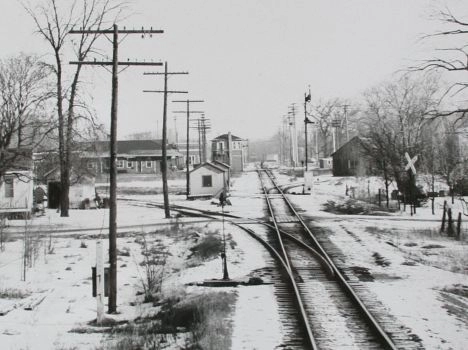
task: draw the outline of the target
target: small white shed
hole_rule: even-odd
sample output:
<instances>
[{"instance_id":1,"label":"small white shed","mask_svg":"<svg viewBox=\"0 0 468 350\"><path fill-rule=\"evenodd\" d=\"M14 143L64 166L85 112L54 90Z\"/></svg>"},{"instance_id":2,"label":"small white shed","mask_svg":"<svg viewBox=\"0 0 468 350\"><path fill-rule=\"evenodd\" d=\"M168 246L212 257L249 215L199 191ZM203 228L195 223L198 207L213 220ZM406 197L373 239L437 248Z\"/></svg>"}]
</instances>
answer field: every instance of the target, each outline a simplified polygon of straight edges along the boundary
<instances>
[{"instance_id":1,"label":"small white shed","mask_svg":"<svg viewBox=\"0 0 468 350\"><path fill-rule=\"evenodd\" d=\"M33 205L33 187L32 172L28 170L23 170L19 171L14 171L6 172L4 177L0 179L0 215L21 214L28 216L32 213Z\"/></svg>"},{"instance_id":2,"label":"small white shed","mask_svg":"<svg viewBox=\"0 0 468 350\"><path fill-rule=\"evenodd\" d=\"M198 197L218 197L223 190L228 188L228 169L212 163L206 162L193 169L190 173L190 192L189 197L195 198Z\"/></svg>"}]
</instances>

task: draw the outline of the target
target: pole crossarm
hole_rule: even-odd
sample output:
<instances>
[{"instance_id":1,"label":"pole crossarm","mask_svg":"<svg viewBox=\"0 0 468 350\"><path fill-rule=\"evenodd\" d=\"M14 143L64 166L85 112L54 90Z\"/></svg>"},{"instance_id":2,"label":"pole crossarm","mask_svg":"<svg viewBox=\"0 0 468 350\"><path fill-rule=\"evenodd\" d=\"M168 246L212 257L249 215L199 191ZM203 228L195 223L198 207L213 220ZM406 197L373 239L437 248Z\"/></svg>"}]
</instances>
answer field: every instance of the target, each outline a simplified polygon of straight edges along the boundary
<instances>
[{"instance_id":1,"label":"pole crossarm","mask_svg":"<svg viewBox=\"0 0 468 350\"><path fill-rule=\"evenodd\" d=\"M170 90L166 91L162 90L143 90L143 92L148 93L166 93L164 92L169 93L185 93L185 94L189 92L187 91L182 91Z\"/></svg>"},{"instance_id":2,"label":"pole crossarm","mask_svg":"<svg viewBox=\"0 0 468 350\"><path fill-rule=\"evenodd\" d=\"M163 72L144 72L143 75L165 75L165 73ZM182 75L189 74L188 72L168 72L167 75Z\"/></svg>"},{"instance_id":3,"label":"pole crossarm","mask_svg":"<svg viewBox=\"0 0 468 350\"><path fill-rule=\"evenodd\" d=\"M206 102L203 100L175 100L171 102L175 103L179 103L181 102L185 103L189 102L187 103L198 102Z\"/></svg>"},{"instance_id":4,"label":"pole crossarm","mask_svg":"<svg viewBox=\"0 0 468 350\"><path fill-rule=\"evenodd\" d=\"M126 61L122 62L118 61L117 64L119 66L161 66L164 64L161 62L129 62L131 61L124 62ZM70 61L69 64L76 65L92 65L107 66L111 66L115 64L111 61Z\"/></svg>"},{"instance_id":5,"label":"pole crossarm","mask_svg":"<svg viewBox=\"0 0 468 350\"><path fill-rule=\"evenodd\" d=\"M119 34L163 34L164 30L147 29L141 28L143 29L133 29L129 30L125 29L121 29L117 31ZM79 29L77 30L73 29L68 32L71 34L113 34L115 30L111 29Z\"/></svg>"},{"instance_id":6,"label":"pole crossarm","mask_svg":"<svg viewBox=\"0 0 468 350\"><path fill-rule=\"evenodd\" d=\"M202 113L202 114L206 112L200 111L189 111L189 113ZM173 111L173 113L187 113L187 111ZM174 100L173 102L175 102Z\"/></svg>"}]
</instances>

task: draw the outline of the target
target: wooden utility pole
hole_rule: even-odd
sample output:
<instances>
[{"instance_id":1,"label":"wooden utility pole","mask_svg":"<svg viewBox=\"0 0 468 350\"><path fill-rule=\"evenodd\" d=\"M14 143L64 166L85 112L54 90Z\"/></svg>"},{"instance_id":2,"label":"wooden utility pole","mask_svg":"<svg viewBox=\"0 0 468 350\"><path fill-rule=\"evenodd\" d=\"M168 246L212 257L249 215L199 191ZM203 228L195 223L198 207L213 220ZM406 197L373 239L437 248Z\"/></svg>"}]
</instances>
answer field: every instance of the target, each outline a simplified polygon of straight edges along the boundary
<instances>
[{"instance_id":1,"label":"wooden utility pole","mask_svg":"<svg viewBox=\"0 0 468 350\"><path fill-rule=\"evenodd\" d=\"M187 145L186 154L186 197L188 200L190 193L190 181L189 166L190 162L189 155L189 148L190 150L189 141L190 117L190 113L204 113L201 111L190 111L190 103L200 103L205 101L203 100L192 100L186 99L188 100L181 100L171 101L174 103L186 103L186 111L177 111L173 113L186 113L187 122L186 123L187 127L186 136L186 147Z\"/></svg>"},{"instance_id":2,"label":"wooden utility pole","mask_svg":"<svg viewBox=\"0 0 468 350\"><path fill-rule=\"evenodd\" d=\"M169 198L168 194L167 173L167 97L168 93L187 93L187 91L168 91L167 83L168 75L177 75L188 74L188 72L168 72L168 65L165 61L165 73L153 72L144 73L144 75L164 75L164 91L154 90L143 90L143 92L162 93L164 94L163 119L162 142L162 156L161 167L163 186L164 208L166 218L170 218Z\"/></svg>"},{"instance_id":3,"label":"wooden utility pole","mask_svg":"<svg viewBox=\"0 0 468 350\"><path fill-rule=\"evenodd\" d=\"M71 30L69 34L97 34L112 35L113 53L112 61L73 61L69 64L85 65L112 66L112 95L111 108L110 163L110 200L109 223L109 262L110 266L109 281L109 290L108 313L117 313L117 251L116 238L117 224L116 191L117 171L116 167L117 151L117 123L118 101L118 66L162 66L162 62L133 62L129 61L119 62L118 58L119 34L139 34L143 35L162 34L162 30L145 29L137 30L119 30L117 24L114 24L113 28L105 30L97 29L96 30L88 29Z\"/></svg>"},{"instance_id":4,"label":"wooden utility pole","mask_svg":"<svg viewBox=\"0 0 468 350\"><path fill-rule=\"evenodd\" d=\"M193 129L197 129L198 135L199 152L200 162L203 163L207 161L207 141L206 136L207 130L211 129L211 127L208 122L211 120L205 118L203 114L200 119L191 120L198 123L196 124L198 125L190 127Z\"/></svg>"}]
</instances>

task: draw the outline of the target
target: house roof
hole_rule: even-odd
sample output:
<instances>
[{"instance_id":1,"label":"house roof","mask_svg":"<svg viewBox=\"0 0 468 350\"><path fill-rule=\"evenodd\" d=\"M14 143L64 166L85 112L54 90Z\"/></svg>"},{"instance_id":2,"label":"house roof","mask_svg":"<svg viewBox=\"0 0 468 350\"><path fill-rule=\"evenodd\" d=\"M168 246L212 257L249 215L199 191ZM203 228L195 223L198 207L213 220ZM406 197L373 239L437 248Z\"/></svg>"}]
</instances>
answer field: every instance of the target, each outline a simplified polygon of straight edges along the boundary
<instances>
[{"instance_id":1,"label":"house roof","mask_svg":"<svg viewBox=\"0 0 468 350\"><path fill-rule=\"evenodd\" d=\"M199 165L189 172L191 173L203 167L212 169L214 171L217 173L221 173L226 171L226 169L219 166L215 164L208 162L206 162Z\"/></svg>"},{"instance_id":2,"label":"house roof","mask_svg":"<svg viewBox=\"0 0 468 350\"><path fill-rule=\"evenodd\" d=\"M213 139L213 141L218 140L228 140L228 135L230 134L222 134ZM241 138L232 134L231 133L232 141L242 141L245 140Z\"/></svg>"},{"instance_id":3,"label":"house roof","mask_svg":"<svg viewBox=\"0 0 468 350\"><path fill-rule=\"evenodd\" d=\"M129 157L136 156L162 156L162 140L122 140L117 142L117 152L119 156L125 156ZM83 155L89 157L100 155L108 155L110 151L110 141L98 141L94 142L83 143L85 151ZM170 144L167 147L167 156L179 156L180 154L174 145Z\"/></svg>"}]
</instances>

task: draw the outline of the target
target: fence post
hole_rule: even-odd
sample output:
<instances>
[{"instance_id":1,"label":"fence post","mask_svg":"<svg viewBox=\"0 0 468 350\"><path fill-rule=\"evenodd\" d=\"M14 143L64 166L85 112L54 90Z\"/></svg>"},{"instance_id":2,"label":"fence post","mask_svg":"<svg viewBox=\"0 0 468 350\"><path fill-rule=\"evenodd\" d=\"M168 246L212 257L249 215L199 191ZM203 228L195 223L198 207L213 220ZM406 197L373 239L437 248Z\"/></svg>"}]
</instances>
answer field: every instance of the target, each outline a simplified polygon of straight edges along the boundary
<instances>
[{"instance_id":1,"label":"fence post","mask_svg":"<svg viewBox=\"0 0 468 350\"><path fill-rule=\"evenodd\" d=\"M440 232L444 232L445 228L446 216L446 212L447 202L445 199L443 209L443 213L441 227Z\"/></svg>"},{"instance_id":2,"label":"fence post","mask_svg":"<svg viewBox=\"0 0 468 350\"><path fill-rule=\"evenodd\" d=\"M447 225L447 235L449 236L453 236L454 234L453 222L452 215L452 209L450 208L448 208L447 213L448 218Z\"/></svg>"},{"instance_id":3,"label":"fence post","mask_svg":"<svg viewBox=\"0 0 468 350\"><path fill-rule=\"evenodd\" d=\"M381 207L381 190L379 187L378 192L378 199L379 207Z\"/></svg>"},{"instance_id":4,"label":"fence post","mask_svg":"<svg viewBox=\"0 0 468 350\"><path fill-rule=\"evenodd\" d=\"M457 236L456 236L459 241L461 237L461 231L462 215L460 211L458 215L457 226Z\"/></svg>"},{"instance_id":5,"label":"fence post","mask_svg":"<svg viewBox=\"0 0 468 350\"><path fill-rule=\"evenodd\" d=\"M103 256L102 241L98 240L96 243L96 290L97 312L97 324L101 324L103 320L104 312L104 271Z\"/></svg>"}]
</instances>

